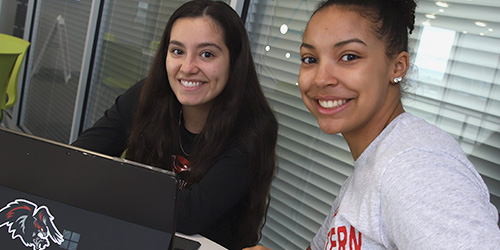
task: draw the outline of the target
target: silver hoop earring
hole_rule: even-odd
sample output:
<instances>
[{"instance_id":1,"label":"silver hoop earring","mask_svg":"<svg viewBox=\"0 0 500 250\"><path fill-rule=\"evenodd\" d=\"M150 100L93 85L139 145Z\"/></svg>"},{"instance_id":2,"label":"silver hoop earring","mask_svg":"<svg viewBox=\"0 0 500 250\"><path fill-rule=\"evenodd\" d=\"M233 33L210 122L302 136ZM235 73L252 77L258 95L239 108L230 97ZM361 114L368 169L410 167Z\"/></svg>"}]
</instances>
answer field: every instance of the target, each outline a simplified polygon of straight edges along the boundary
<instances>
[{"instance_id":1,"label":"silver hoop earring","mask_svg":"<svg viewBox=\"0 0 500 250\"><path fill-rule=\"evenodd\" d=\"M402 77L395 77L393 80L395 84L396 84L402 81Z\"/></svg>"}]
</instances>

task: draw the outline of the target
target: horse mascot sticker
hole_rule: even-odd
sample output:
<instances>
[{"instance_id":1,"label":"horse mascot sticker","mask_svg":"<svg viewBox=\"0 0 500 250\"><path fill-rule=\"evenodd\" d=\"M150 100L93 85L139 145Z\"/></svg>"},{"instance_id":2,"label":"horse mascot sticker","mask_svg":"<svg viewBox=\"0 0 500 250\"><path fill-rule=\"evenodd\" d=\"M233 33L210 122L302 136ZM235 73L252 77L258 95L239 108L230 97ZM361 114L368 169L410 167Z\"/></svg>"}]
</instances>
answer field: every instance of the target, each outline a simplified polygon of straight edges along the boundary
<instances>
[{"instance_id":1,"label":"horse mascot sticker","mask_svg":"<svg viewBox=\"0 0 500 250\"><path fill-rule=\"evenodd\" d=\"M17 199L0 209L0 228L5 226L11 235L14 241L17 237L27 247L31 247L35 250L43 250L50 246L49 238L55 243L59 245L64 241L63 236L56 227L54 223L54 218L50 213L46 206L38 206L32 202L22 199Z\"/></svg>"}]
</instances>

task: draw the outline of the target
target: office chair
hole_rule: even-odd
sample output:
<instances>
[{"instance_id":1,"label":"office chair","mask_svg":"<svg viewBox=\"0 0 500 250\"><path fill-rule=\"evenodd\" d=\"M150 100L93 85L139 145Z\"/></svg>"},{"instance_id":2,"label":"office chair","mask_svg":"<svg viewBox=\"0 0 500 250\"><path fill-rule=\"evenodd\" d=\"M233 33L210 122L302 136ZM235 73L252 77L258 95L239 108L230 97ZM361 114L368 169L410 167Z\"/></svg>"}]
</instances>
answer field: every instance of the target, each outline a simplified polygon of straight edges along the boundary
<instances>
[{"instance_id":1,"label":"office chair","mask_svg":"<svg viewBox=\"0 0 500 250\"><path fill-rule=\"evenodd\" d=\"M30 42L24 40L16 37L5 34L0 34L0 54L16 54L18 55L7 83L6 87L6 91L1 93L0 100L0 109L2 113L8 108L13 107L17 100L17 83L19 75L20 70L28 48L30 44ZM3 65L2 68L3 71Z\"/></svg>"},{"instance_id":2,"label":"office chair","mask_svg":"<svg viewBox=\"0 0 500 250\"><path fill-rule=\"evenodd\" d=\"M19 55L20 54L14 53L0 53L0 102L5 103L6 93L7 87L14 68L15 64L16 61ZM3 109L0 109L0 121L2 121L3 115Z\"/></svg>"}]
</instances>

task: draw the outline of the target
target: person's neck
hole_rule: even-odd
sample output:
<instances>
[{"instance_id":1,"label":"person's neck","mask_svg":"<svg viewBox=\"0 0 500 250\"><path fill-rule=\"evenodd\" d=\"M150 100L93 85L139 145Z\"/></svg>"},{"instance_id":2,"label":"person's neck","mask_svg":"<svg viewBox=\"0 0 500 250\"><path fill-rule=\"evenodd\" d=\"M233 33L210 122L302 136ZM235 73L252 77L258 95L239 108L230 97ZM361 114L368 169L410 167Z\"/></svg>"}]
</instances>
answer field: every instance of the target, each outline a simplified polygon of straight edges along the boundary
<instances>
[{"instance_id":1,"label":"person's neck","mask_svg":"<svg viewBox=\"0 0 500 250\"><path fill-rule=\"evenodd\" d=\"M210 109L203 109L184 106L182 108L183 112L182 113L184 121L184 125L186 129L190 132L194 134L199 134L203 129L205 125Z\"/></svg>"},{"instance_id":2,"label":"person's neck","mask_svg":"<svg viewBox=\"0 0 500 250\"><path fill-rule=\"evenodd\" d=\"M398 100L397 104L391 109L386 109L392 111L384 113L381 117L373 119L368 126L365 126L363 130L353 131L349 133L342 133L345 139L349 146L352 155L354 160L357 160L364 151L373 141L396 117L405 112L405 111L400 100Z\"/></svg>"}]
</instances>

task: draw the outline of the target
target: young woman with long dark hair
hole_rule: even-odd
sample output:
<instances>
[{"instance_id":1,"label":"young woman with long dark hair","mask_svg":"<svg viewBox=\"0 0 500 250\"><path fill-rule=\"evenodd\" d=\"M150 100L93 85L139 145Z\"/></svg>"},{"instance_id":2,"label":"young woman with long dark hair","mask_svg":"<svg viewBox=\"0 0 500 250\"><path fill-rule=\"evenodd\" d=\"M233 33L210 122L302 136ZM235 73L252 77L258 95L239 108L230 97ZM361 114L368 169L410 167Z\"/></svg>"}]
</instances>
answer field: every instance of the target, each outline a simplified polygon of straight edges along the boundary
<instances>
[{"instance_id":1,"label":"young woman with long dark hair","mask_svg":"<svg viewBox=\"0 0 500 250\"><path fill-rule=\"evenodd\" d=\"M83 133L73 145L110 155L119 156L124 150L128 159L177 172L181 180L178 202L177 231L187 234L200 234L230 249L240 249L258 242L267 211L270 184L275 170L275 149L278 125L274 115L262 92L252 58L247 33L243 23L235 11L224 2L196 0L187 3L178 8L169 19L147 78L127 90L94 126Z\"/></svg>"}]
</instances>

